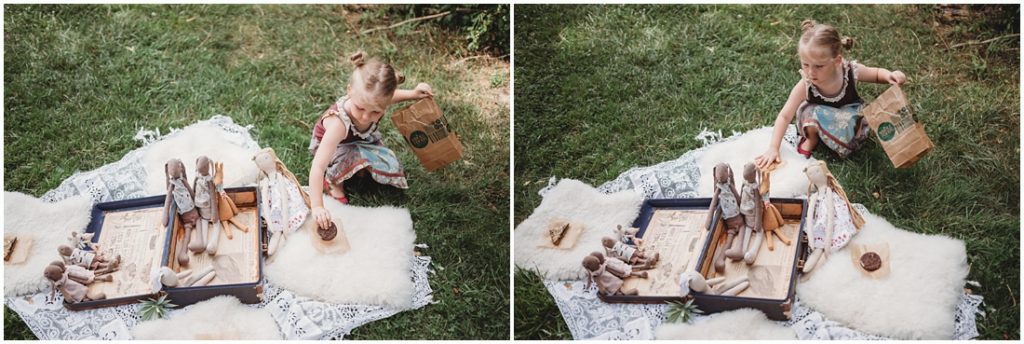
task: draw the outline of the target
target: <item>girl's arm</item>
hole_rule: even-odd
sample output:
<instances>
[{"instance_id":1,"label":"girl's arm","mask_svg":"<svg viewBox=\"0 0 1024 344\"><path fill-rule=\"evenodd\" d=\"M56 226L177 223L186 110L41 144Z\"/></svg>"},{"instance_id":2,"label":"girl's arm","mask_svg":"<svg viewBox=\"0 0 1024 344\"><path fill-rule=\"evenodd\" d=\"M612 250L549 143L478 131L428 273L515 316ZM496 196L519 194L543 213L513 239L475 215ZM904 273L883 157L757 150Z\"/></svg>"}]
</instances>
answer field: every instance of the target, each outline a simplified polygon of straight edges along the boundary
<instances>
[{"instance_id":1,"label":"girl's arm","mask_svg":"<svg viewBox=\"0 0 1024 344\"><path fill-rule=\"evenodd\" d=\"M427 97L431 97L434 95L431 86L425 83L419 83L414 89L410 90L396 90L392 98L391 102L392 104L401 102L403 101L421 99Z\"/></svg>"},{"instance_id":2,"label":"girl's arm","mask_svg":"<svg viewBox=\"0 0 1024 344\"><path fill-rule=\"evenodd\" d=\"M329 227L330 215L323 206L323 187L326 169L333 157L338 144L347 137L348 129L342 121L335 116L330 116L323 119L323 125L325 128L325 133L316 152L312 161L308 179L309 183L311 209L315 220L323 227Z\"/></svg>"},{"instance_id":3,"label":"girl's arm","mask_svg":"<svg viewBox=\"0 0 1024 344\"><path fill-rule=\"evenodd\" d=\"M906 82L907 79L904 73L900 71L890 71L886 69L878 67L871 67L858 63L857 64L856 79L860 81L875 83L901 85Z\"/></svg>"},{"instance_id":4,"label":"girl's arm","mask_svg":"<svg viewBox=\"0 0 1024 344\"><path fill-rule=\"evenodd\" d=\"M778 115L774 124L774 131L768 149L760 156L755 159L756 164L759 169L763 169L775 162L780 162L779 152L780 144L788 126L792 121L796 113L797 108L806 98L806 87L805 82L802 78L792 89L788 99Z\"/></svg>"}]
</instances>

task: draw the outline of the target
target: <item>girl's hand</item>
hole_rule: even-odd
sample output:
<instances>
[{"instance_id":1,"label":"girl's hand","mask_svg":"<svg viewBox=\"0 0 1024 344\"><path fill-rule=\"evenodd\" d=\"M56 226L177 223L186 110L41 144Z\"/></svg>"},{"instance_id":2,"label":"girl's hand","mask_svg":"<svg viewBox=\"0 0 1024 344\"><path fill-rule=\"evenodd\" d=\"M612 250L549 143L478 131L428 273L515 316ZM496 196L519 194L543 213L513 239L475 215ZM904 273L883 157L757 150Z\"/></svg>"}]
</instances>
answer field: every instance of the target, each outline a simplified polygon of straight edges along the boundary
<instances>
[{"instance_id":1,"label":"girl's hand","mask_svg":"<svg viewBox=\"0 0 1024 344\"><path fill-rule=\"evenodd\" d=\"M758 168L762 169L766 168L773 163L781 162L778 150L774 150L769 148L766 152L754 159Z\"/></svg>"},{"instance_id":2,"label":"girl's hand","mask_svg":"<svg viewBox=\"0 0 1024 344\"><path fill-rule=\"evenodd\" d=\"M428 97L433 97L434 95L432 88L429 84L425 83L420 83L414 88L415 94L416 99L420 99Z\"/></svg>"},{"instance_id":3,"label":"girl's hand","mask_svg":"<svg viewBox=\"0 0 1024 344\"><path fill-rule=\"evenodd\" d=\"M891 84L896 85L901 85L906 82L906 75L900 71L897 70L890 73L887 81Z\"/></svg>"},{"instance_id":4,"label":"girl's hand","mask_svg":"<svg viewBox=\"0 0 1024 344\"><path fill-rule=\"evenodd\" d=\"M329 227L331 222L330 218L330 214L325 208L321 206L317 206L312 209L312 215L314 219L320 228L325 228Z\"/></svg>"}]
</instances>

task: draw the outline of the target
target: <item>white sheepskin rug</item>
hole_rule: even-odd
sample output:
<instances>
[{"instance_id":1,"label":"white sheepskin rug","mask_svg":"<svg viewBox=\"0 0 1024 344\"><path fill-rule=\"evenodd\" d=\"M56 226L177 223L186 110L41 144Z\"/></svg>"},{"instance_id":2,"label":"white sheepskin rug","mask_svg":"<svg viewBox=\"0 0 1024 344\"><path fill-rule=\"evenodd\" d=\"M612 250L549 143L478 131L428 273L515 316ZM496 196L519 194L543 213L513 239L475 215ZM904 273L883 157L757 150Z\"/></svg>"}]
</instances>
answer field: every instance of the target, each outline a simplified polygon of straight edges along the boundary
<instances>
[{"instance_id":1,"label":"white sheepskin rug","mask_svg":"<svg viewBox=\"0 0 1024 344\"><path fill-rule=\"evenodd\" d=\"M834 254L797 284L797 291L802 303L826 315L831 319L865 332L897 339L951 339L954 334L954 315L969 270L965 245L962 241L939 235L924 235L898 229L882 218L862 211L866 224L844 249ZM889 243L891 273L883 279L866 278L853 264L849 252L853 245L877 243Z\"/></svg>"},{"instance_id":2,"label":"white sheepskin rug","mask_svg":"<svg viewBox=\"0 0 1024 344\"><path fill-rule=\"evenodd\" d=\"M363 304L389 306L405 309L412 306L415 289L410 272L416 237L408 210L394 207L381 207L369 208L343 205L332 199L325 197L325 207L331 214L334 221L340 223L349 240L351 250L341 255L323 255L311 247L311 235L316 235L312 229L316 226L310 217L299 231L289 236L284 246L268 260L264 271L269 282L300 295L327 302L341 304Z\"/></svg>"},{"instance_id":3,"label":"white sheepskin rug","mask_svg":"<svg viewBox=\"0 0 1024 344\"><path fill-rule=\"evenodd\" d=\"M716 313L698 320L691 324L662 324L655 331L655 338L659 340L797 340L796 336L793 330L767 318L761 311L748 308L738 309L738 310Z\"/></svg>"},{"instance_id":4,"label":"white sheepskin rug","mask_svg":"<svg viewBox=\"0 0 1024 344\"><path fill-rule=\"evenodd\" d=\"M169 319L160 319L141 322L132 329L133 339L146 340L278 340L282 338L277 325L269 311L264 308L255 308L244 305L236 298L232 296L220 296L191 305L180 312L174 312Z\"/></svg>"},{"instance_id":5,"label":"white sheepskin rug","mask_svg":"<svg viewBox=\"0 0 1024 344\"><path fill-rule=\"evenodd\" d=\"M91 218L92 200L86 196L72 197L56 203L47 203L26 194L15 192L4 192L4 233L30 235L32 242L28 258L25 262L18 264L4 264L4 296L9 297L39 292L48 289L50 284L42 275L44 268L51 262L58 259L57 247L68 242L71 231L83 232Z\"/></svg>"},{"instance_id":6,"label":"white sheepskin rug","mask_svg":"<svg viewBox=\"0 0 1024 344\"><path fill-rule=\"evenodd\" d=\"M625 191L612 194L605 194L582 182L570 179L562 179L544 197L541 203L532 214L515 228L515 265L521 268L535 271L545 279L564 280L577 280L586 277L581 262L584 257L594 251L604 251L600 239L605 236L612 236L617 225L629 226L638 215L643 200L641 195L632 191ZM572 222L579 222L584 224L583 231L574 247L569 250L539 247L546 234L549 222L555 219L562 219Z\"/></svg>"},{"instance_id":7,"label":"white sheepskin rug","mask_svg":"<svg viewBox=\"0 0 1024 344\"><path fill-rule=\"evenodd\" d=\"M258 169L252 159L258 149L248 149L242 146L242 142L232 142L239 137L232 135L225 135L224 131L209 121L200 121L185 128L180 131L170 134L165 138L148 146L141 159L147 174L145 191L150 195L166 193L166 176L164 170L166 162L173 158L178 158L184 163L190 184L196 176L196 158L204 155L213 160L224 164L224 181L225 187L236 187L255 183Z\"/></svg>"},{"instance_id":8,"label":"white sheepskin rug","mask_svg":"<svg viewBox=\"0 0 1024 344\"><path fill-rule=\"evenodd\" d=\"M710 196L713 192L713 167L722 161L731 166L737 187L742 184L744 166L748 163L753 163L756 157L764 153L767 143L771 138L773 127L768 127L752 130L733 138L708 146L706 150L697 161L701 177L697 191L702 195ZM807 194L808 181L804 176L803 169L811 160L799 155L792 146L783 143L780 147L780 156L782 160L782 165L775 169L771 176L771 197L789 198L803 197ZM791 178L796 175L801 178Z\"/></svg>"}]
</instances>

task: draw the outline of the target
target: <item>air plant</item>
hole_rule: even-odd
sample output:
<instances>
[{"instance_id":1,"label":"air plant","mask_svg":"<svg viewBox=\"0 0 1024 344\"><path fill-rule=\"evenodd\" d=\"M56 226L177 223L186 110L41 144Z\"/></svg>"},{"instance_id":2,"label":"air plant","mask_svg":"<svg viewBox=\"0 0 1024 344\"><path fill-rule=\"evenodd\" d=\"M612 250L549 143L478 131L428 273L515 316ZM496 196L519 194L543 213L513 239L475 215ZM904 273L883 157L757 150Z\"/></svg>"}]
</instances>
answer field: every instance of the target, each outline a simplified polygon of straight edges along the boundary
<instances>
[{"instance_id":1,"label":"air plant","mask_svg":"<svg viewBox=\"0 0 1024 344\"><path fill-rule=\"evenodd\" d=\"M165 317L170 308L178 307L170 302L165 292L160 292L158 299L150 298L141 302L141 307L139 310L142 320L146 321L156 319L161 319Z\"/></svg>"},{"instance_id":2,"label":"air plant","mask_svg":"<svg viewBox=\"0 0 1024 344\"><path fill-rule=\"evenodd\" d=\"M692 320L695 315L699 314L703 314L703 311L693 304L694 300L691 299L685 302L676 301L668 302L669 306L666 312L666 321L672 323L686 323Z\"/></svg>"}]
</instances>

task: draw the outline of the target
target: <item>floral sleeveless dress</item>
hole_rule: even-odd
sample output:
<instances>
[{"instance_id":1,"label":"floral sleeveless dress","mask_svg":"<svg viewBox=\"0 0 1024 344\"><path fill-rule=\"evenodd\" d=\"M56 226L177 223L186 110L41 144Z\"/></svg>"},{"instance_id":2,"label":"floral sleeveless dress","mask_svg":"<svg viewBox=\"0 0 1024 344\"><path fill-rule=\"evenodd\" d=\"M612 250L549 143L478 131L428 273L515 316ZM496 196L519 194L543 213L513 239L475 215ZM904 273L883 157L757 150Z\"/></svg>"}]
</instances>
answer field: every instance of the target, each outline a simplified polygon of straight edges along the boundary
<instances>
[{"instance_id":1,"label":"floral sleeveless dress","mask_svg":"<svg viewBox=\"0 0 1024 344\"><path fill-rule=\"evenodd\" d=\"M350 115L344 108L344 103L348 100L348 96L342 96L317 120L312 131L309 150L314 156L326 131L322 121L329 116L337 116L349 129L348 135L337 146L326 171L327 180L333 184L339 184L355 175L358 171L366 169L376 182L404 189L408 188L403 169L395 153L383 145L377 122L372 123L370 127L364 132L358 132L352 122Z\"/></svg>"},{"instance_id":2,"label":"floral sleeveless dress","mask_svg":"<svg viewBox=\"0 0 1024 344\"><path fill-rule=\"evenodd\" d=\"M863 100L859 96L856 89L856 61L843 60L843 86L838 94L831 97L823 95L814 85L807 81L807 99L797 108L797 115L798 135L803 136L807 127L816 127L820 141L842 158L846 157L856 150L867 137L868 125L859 112L863 104Z\"/></svg>"}]
</instances>

